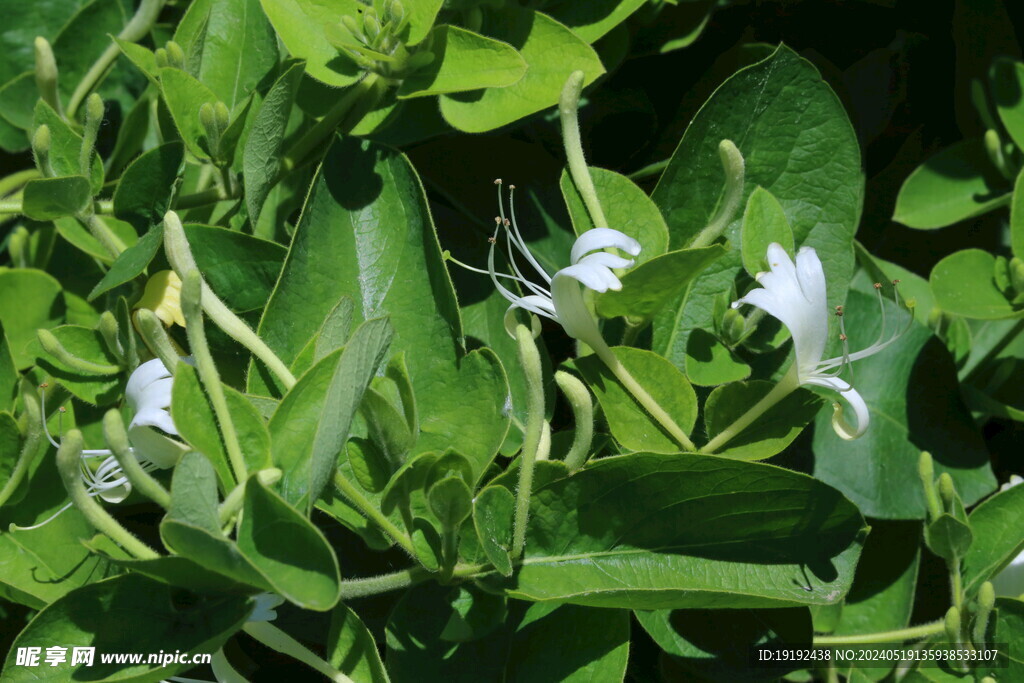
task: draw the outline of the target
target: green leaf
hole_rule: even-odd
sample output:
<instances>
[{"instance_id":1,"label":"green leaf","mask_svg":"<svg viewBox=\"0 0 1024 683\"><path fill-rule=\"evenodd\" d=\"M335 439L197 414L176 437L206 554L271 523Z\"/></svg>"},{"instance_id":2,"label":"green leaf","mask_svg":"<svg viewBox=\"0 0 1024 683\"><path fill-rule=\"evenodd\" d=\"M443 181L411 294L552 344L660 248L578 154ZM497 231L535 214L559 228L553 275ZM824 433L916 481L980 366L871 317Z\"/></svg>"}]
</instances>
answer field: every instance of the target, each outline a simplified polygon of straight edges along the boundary
<instances>
[{"instance_id":1,"label":"green leaf","mask_svg":"<svg viewBox=\"0 0 1024 683\"><path fill-rule=\"evenodd\" d=\"M240 551L270 582L274 591L295 604L306 609L325 611L333 607L340 597L340 574L337 558L323 534L302 514L286 503L284 499L264 487L255 473L246 483L245 496L237 543Z\"/></svg>"},{"instance_id":2,"label":"green leaf","mask_svg":"<svg viewBox=\"0 0 1024 683\"><path fill-rule=\"evenodd\" d=\"M644 4L644 0L590 0L584 4L571 0L553 0L543 4L545 10L551 17L564 24L578 36L589 43L593 43L619 25Z\"/></svg>"},{"instance_id":3,"label":"green leaf","mask_svg":"<svg viewBox=\"0 0 1024 683\"><path fill-rule=\"evenodd\" d=\"M293 103L304 73L303 64L297 63L288 68L274 83L256 113L252 128L246 140L243 155L243 175L246 203L251 222L256 225L264 203L276 180L279 171L283 144Z\"/></svg>"},{"instance_id":4,"label":"green leaf","mask_svg":"<svg viewBox=\"0 0 1024 683\"><path fill-rule=\"evenodd\" d=\"M632 321L644 321L652 318L667 305L680 296L692 282L713 262L727 252L719 244L701 248L677 250L660 255L630 270L621 278L622 290L609 290L596 297L597 312L604 317L624 316Z\"/></svg>"},{"instance_id":5,"label":"green leaf","mask_svg":"<svg viewBox=\"0 0 1024 683\"><path fill-rule=\"evenodd\" d=\"M716 455L743 460L758 460L770 457L784 451L812 420L825 402L806 389L797 389L768 410L737 435L728 441L723 449L716 451ZM773 382L755 380L748 382L735 382L717 387L707 398L704 409L707 435L713 437L731 425L771 391L775 386Z\"/></svg>"},{"instance_id":6,"label":"green leaf","mask_svg":"<svg viewBox=\"0 0 1024 683\"><path fill-rule=\"evenodd\" d=\"M287 502L307 511L311 510L327 482L338 454L347 440L352 419L376 369L383 359L392 339L392 328L387 319L375 319L362 324L352 336L343 351L337 351L325 357L303 376L284 398L270 421L273 462L285 472L279 489Z\"/></svg>"},{"instance_id":7,"label":"green leaf","mask_svg":"<svg viewBox=\"0 0 1024 683\"><path fill-rule=\"evenodd\" d=\"M751 666L751 648L758 646L780 646L805 644L812 641L813 633L809 612L805 607L767 610L717 610L699 609L636 611L635 615L640 624L665 653L671 656L667 669L680 669L684 680L690 677L699 680L757 680L761 678ZM771 669L772 678L786 673L787 669L781 666ZM794 660L791 669L798 669L803 663Z\"/></svg>"},{"instance_id":8,"label":"green leaf","mask_svg":"<svg viewBox=\"0 0 1024 683\"><path fill-rule=\"evenodd\" d=\"M1005 643L1007 647L1000 647L997 656L998 668L978 672L1000 677L1005 680L1016 680L1024 675L1024 658L1020 654L1024 645L1024 601L1005 598L999 598L996 602L994 638L994 642Z\"/></svg>"},{"instance_id":9,"label":"green leaf","mask_svg":"<svg viewBox=\"0 0 1024 683\"><path fill-rule=\"evenodd\" d=\"M586 605L635 609L777 607L836 603L848 591L863 538L863 520L856 508L835 490L811 477L765 464L736 461L708 455L639 453L596 460L575 475L553 481L535 490L532 498L525 557L517 574L502 585L510 597L536 601L553 600Z\"/></svg>"},{"instance_id":10,"label":"green leaf","mask_svg":"<svg viewBox=\"0 0 1024 683\"><path fill-rule=\"evenodd\" d=\"M973 541L972 531L969 525L949 514L943 514L925 526L925 541L928 548L934 553L948 562L952 562L964 556Z\"/></svg>"},{"instance_id":11,"label":"green leaf","mask_svg":"<svg viewBox=\"0 0 1024 683\"><path fill-rule=\"evenodd\" d=\"M473 462L479 477L503 442L509 423L503 406L508 392L504 371L494 354L486 350L463 353L458 309L419 179L406 158L392 150L352 138L337 139L328 151L312 187L278 283L260 324L259 334L286 363L290 363L313 336L328 313L343 296L357 302L353 320L360 321L387 314L395 332L393 353L404 352L420 416L420 438L413 452L443 450L454 445ZM259 369L250 373L250 391L259 393Z\"/></svg>"},{"instance_id":12,"label":"green leaf","mask_svg":"<svg viewBox=\"0 0 1024 683\"><path fill-rule=\"evenodd\" d=\"M219 0L215 2L196 3L197 7L191 20L202 25L202 29L191 42L176 34L189 58L188 70L229 108L234 113L268 72L278 64L277 38L260 5L259 0Z\"/></svg>"},{"instance_id":13,"label":"green leaf","mask_svg":"<svg viewBox=\"0 0 1024 683\"><path fill-rule=\"evenodd\" d=\"M12 355L12 348L2 324L0 322L0 410L7 410L13 408L13 403L20 377Z\"/></svg>"},{"instance_id":14,"label":"green leaf","mask_svg":"<svg viewBox=\"0 0 1024 683\"><path fill-rule=\"evenodd\" d=\"M444 25L433 28L430 37L430 50L434 55L434 60L428 65L416 71L402 82L397 92L398 99L418 97L486 88L499 88L512 85L520 80L527 71L526 62L513 47L504 42L488 38L456 26Z\"/></svg>"},{"instance_id":15,"label":"green leaf","mask_svg":"<svg viewBox=\"0 0 1024 683\"><path fill-rule=\"evenodd\" d=\"M335 0L329 3L322 3L315 0L261 0L262 7L277 33L291 55L306 61L306 72L314 78L334 87L342 87L353 84L362 73L351 60L339 55L338 51L326 38L325 27L338 24L342 15L358 16L361 5L355 0Z\"/></svg>"},{"instance_id":16,"label":"green leaf","mask_svg":"<svg viewBox=\"0 0 1024 683\"><path fill-rule=\"evenodd\" d=\"M200 453L192 452L184 455L174 469L171 492L171 507L160 525L160 535L163 542L173 552L231 580L263 591L272 590L271 584L240 550L237 545L223 535L219 525L217 490L217 476L210 461Z\"/></svg>"},{"instance_id":17,"label":"green leaf","mask_svg":"<svg viewBox=\"0 0 1024 683\"><path fill-rule=\"evenodd\" d=\"M897 197L893 220L912 228L929 229L944 227L988 212L1006 201L1005 190L995 178L996 173L984 150L983 144L979 139L961 141L941 151L916 169L904 182Z\"/></svg>"},{"instance_id":18,"label":"green leaf","mask_svg":"<svg viewBox=\"0 0 1024 683\"><path fill-rule=\"evenodd\" d=\"M212 405L199 380L196 370L188 363L179 363L175 371L175 377L172 385L171 414L182 438L209 459L217 473L223 490L230 490L236 482L221 436ZM222 386L246 466L250 470L257 471L271 466L269 431L257 410L240 392L226 385Z\"/></svg>"},{"instance_id":19,"label":"green leaf","mask_svg":"<svg viewBox=\"0 0 1024 683\"><path fill-rule=\"evenodd\" d=\"M114 35L112 39L129 61L141 71L153 85L159 86L159 67L156 62L155 53L147 48L131 42L121 40Z\"/></svg>"},{"instance_id":20,"label":"green leaf","mask_svg":"<svg viewBox=\"0 0 1024 683\"><path fill-rule=\"evenodd\" d=\"M22 198L22 208L26 216L35 220L46 221L66 216L75 216L84 212L91 202L92 190L88 179L83 176L69 176L30 180L24 187Z\"/></svg>"},{"instance_id":21,"label":"green leaf","mask_svg":"<svg viewBox=\"0 0 1024 683\"><path fill-rule=\"evenodd\" d=\"M970 527L974 534L974 541L963 559L964 591L973 595L984 581L992 580L1012 560L1024 549L1024 534L1018 522L1024 512L1024 486L1017 485L999 492L987 499L971 512L969 519Z\"/></svg>"},{"instance_id":22,"label":"green leaf","mask_svg":"<svg viewBox=\"0 0 1024 683\"><path fill-rule=\"evenodd\" d=\"M1013 256L1024 259L1024 170L1021 171L1015 182L1013 196L1010 211L1010 230L1011 234L1010 239Z\"/></svg>"},{"instance_id":23,"label":"green leaf","mask_svg":"<svg viewBox=\"0 0 1024 683\"><path fill-rule=\"evenodd\" d=\"M1013 305L997 284L994 278L997 262L993 255L981 249L965 249L946 256L934 266L929 279L936 304L944 311L969 318L988 320L1024 316L1024 309Z\"/></svg>"},{"instance_id":24,"label":"green leaf","mask_svg":"<svg viewBox=\"0 0 1024 683\"><path fill-rule=\"evenodd\" d=\"M258 591L251 586L239 583L206 568L192 560L181 556L173 555L149 560L110 559L114 564L171 587L187 590L191 592L221 597L225 595L253 595Z\"/></svg>"},{"instance_id":25,"label":"green leaf","mask_svg":"<svg viewBox=\"0 0 1024 683\"><path fill-rule=\"evenodd\" d=\"M921 526L919 522L899 522L872 520L871 528L858 565L853 584L842 608L841 620L832 635L845 635L874 633L905 628L910 622L913 607L920 560Z\"/></svg>"},{"instance_id":26,"label":"green leaf","mask_svg":"<svg viewBox=\"0 0 1024 683\"><path fill-rule=\"evenodd\" d=\"M515 499L512 493L502 486L488 486L481 491L473 501L474 507L473 515L475 529L481 546L487 558L503 576L511 576L513 569L510 554L512 546L513 522L515 507Z\"/></svg>"},{"instance_id":27,"label":"green leaf","mask_svg":"<svg viewBox=\"0 0 1024 683\"><path fill-rule=\"evenodd\" d=\"M36 338L36 330L40 328L50 329L60 323L64 316L64 303L61 297L61 285L54 278L44 271L32 269L16 269L0 271L0 320L10 346L10 354L18 370L29 368L41 352L41 348Z\"/></svg>"},{"instance_id":28,"label":"green leaf","mask_svg":"<svg viewBox=\"0 0 1024 683\"><path fill-rule=\"evenodd\" d=\"M643 190L627 177L612 171L590 166L589 172L606 218L609 225L635 239L641 244L641 253L635 258L638 265L665 254L668 247L668 229L659 210ZM563 170L559 182L561 191L567 205L575 234L578 236L595 226L573 181L567 170Z\"/></svg>"},{"instance_id":29,"label":"green leaf","mask_svg":"<svg viewBox=\"0 0 1024 683\"><path fill-rule=\"evenodd\" d=\"M133 245L120 254L103 277L90 292L88 297L89 301L95 300L98 296L137 277L147 268L161 246L163 241L163 223L156 224Z\"/></svg>"},{"instance_id":30,"label":"green leaf","mask_svg":"<svg viewBox=\"0 0 1024 683\"><path fill-rule=\"evenodd\" d=\"M593 354L573 361L595 394L605 414L611 433L624 448L631 450L645 450L658 453L677 453L682 449L641 406L628 390L623 387L604 363ZM695 392L683 374L670 363L653 352L629 347L614 347L612 351L626 369L668 414L685 433L691 433L697 418L697 401Z\"/></svg>"},{"instance_id":31,"label":"green leaf","mask_svg":"<svg viewBox=\"0 0 1024 683\"><path fill-rule=\"evenodd\" d=\"M211 288L233 311L242 312L262 308L270 296L285 258L286 250L278 244L239 232L220 227L186 224L184 230L198 267Z\"/></svg>"},{"instance_id":32,"label":"green leaf","mask_svg":"<svg viewBox=\"0 0 1024 683\"><path fill-rule=\"evenodd\" d=\"M1024 99L1021 94L1024 90L1024 63L1004 58L996 60L992 66L991 78L993 99L1000 119L1018 149L1024 149Z\"/></svg>"},{"instance_id":33,"label":"green leaf","mask_svg":"<svg viewBox=\"0 0 1024 683\"><path fill-rule=\"evenodd\" d=\"M81 251L107 264L112 263L114 258L111 254L81 223L78 219L68 216L54 220L53 222L59 235ZM134 228L128 223L109 216L105 216L101 219L111 232L127 246L133 246L138 242L138 237Z\"/></svg>"},{"instance_id":34,"label":"green leaf","mask_svg":"<svg viewBox=\"0 0 1024 683\"><path fill-rule=\"evenodd\" d=\"M171 652L210 653L220 648L244 623L253 606L248 599L236 596L194 597L182 602L175 599L176 589L136 575L128 575L77 589L42 610L16 639L15 647L37 647L45 651L56 644L70 649L76 647L93 647L97 653L128 652ZM76 668L64 665L46 674L51 681L70 681L85 677L94 680L158 680L181 673L193 667L192 663L143 663L136 664L103 663L97 655L90 667L80 663ZM12 649L6 659L3 676L5 681L39 681L39 671L33 667L17 666L15 662L16 650ZM126 615L131 615L131 627L126 629Z\"/></svg>"},{"instance_id":35,"label":"green leaf","mask_svg":"<svg viewBox=\"0 0 1024 683\"><path fill-rule=\"evenodd\" d=\"M766 254L769 243L779 243L792 256L795 252L792 230L789 225L784 209L770 192L759 186L750 195L744 212L741 231L742 245L741 252L745 270L753 277L760 272L767 271Z\"/></svg>"},{"instance_id":36,"label":"green leaf","mask_svg":"<svg viewBox=\"0 0 1024 683\"><path fill-rule=\"evenodd\" d=\"M854 362L854 386L868 406L871 421L866 433L857 440L843 441L833 432L828 411L819 412L814 435L814 476L844 492L867 515L884 519L923 519L927 511L917 469L920 452L927 449L934 456L936 475L949 471L965 504L972 504L995 489L995 482L984 443L964 406L957 388L956 371L946 348L923 326L913 321L902 337L877 355ZM852 351L875 339L883 330L877 297L868 284L869 292L851 291L843 314L849 336ZM908 313L886 301L887 337L908 324Z\"/></svg>"},{"instance_id":37,"label":"green leaf","mask_svg":"<svg viewBox=\"0 0 1024 683\"><path fill-rule=\"evenodd\" d=\"M218 101L217 96L205 85L184 71L169 67L160 68L160 83L163 96L176 127L189 151L200 160L210 160L209 142L206 131L200 120L199 112L202 105L208 103L213 104Z\"/></svg>"},{"instance_id":38,"label":"green leaf","mask_svg":"<svg viewBox=\"0 0 1024 683\"><path fill-rule=\"evenodd\" d=\"M441 523L443 528L455 529L471 514L473 506L472 493L464 481L458 477L447 477L436 483L429 489L427 497L431 510Z\"/></svg>"},{"instance_id":39,"label":"green leaf","mask_svg":"<svg viewBox=\"0 0 1024 683\"><path fill-rule=\"evenodd\" d=\"M74 131L62 117L56 113L52 107L42 99L34 100L35 106L33 117L33 133L43 124L49 128L51 141L50 164L56 176L74 176L82 174L80 157L83 140L81 135ZM98 155L94 155L92 162L89 178L93 195L99 193L103 185L104 177L103 161Z\"/></svg>"},{"instance_id":40,"label":"green leaf","mask_svg":"<svg viewBox=\"0 0 1024 683\"><path fill-rule=\"evenodd\" d=\"M389 679L376 646L373 636L355 612L345 604L338 604L332 612L330 630L327 637L327 661L358 683L388 683Z\"/></svg>"},{"instance_id":41,"label":"green leaf","mask_svg":"<svg viewBox=\"0 0 1024 683\"><path fill-rule=\"evenodd\" d=\"M769 58L738 71L716 90L692 120L652 195L669 225L671 250L685 247L717 214L724 190L724 174L719 157L719 145L724 138L737 144L746 161L744 200L758 185L771 192L784 210L797 246L813 246L824 265L830 307L843 302L854 267L852 237L859 222L864 184L858 141L840 101L812 65L783 44ZM706 268L691 285L688 294L663 311L654 321L652 348L681 368L684 364L691 330L713 328L713 299L732 288L742 267L740 250L735 249ZM734 245L740 244L741 216L735 216L723 235Z\"/></svg>"},{"instance_id":42,"label":"green leaf","mask_svg":"<svg viewBox=\"0 0 1024 683\"><path fill-rule=\"evenodd\" d=\"M109 405L120 399L123 391L122 378L117 374L103 376L96 374L85 374L67 365L43 351L40 356L38 364L44 370L58 383L76 397L88 403L103 406ZM84 327L72 325L62 325L51 330L52 334L57 340L71 355L88 362L117 368L121 363L109 349L102 336L98 331Z\"/></svg>"},{"instance_id":43,"label":"green leaf","mask_svg":"<svg viewBox=\"0 0 1024 683\"><path fill-rule=\"evenodd\" d=\"M184 147L180 141L172 141L144 152L125 169L114 193L113 202L114 215L132 225L139 234L145 234L154 226L161 223L170 203L176 182L182 170L184 158Z\"/></svg>"},{"instance_id":44,"label":"green leaf","mask_svg":"<svg viewBox=\"0 0 1024 683\"><path fill-rule=\"evenodd\" d=\"M507 6L501 10L489 12L482 31L490 37L506 42L519 52L528 65L526 75L513 85L456 95L441 95L441 114L453 127L466 132L482 132L495 129L556 104L568 75L577 69L585 73L585 85L590 83L605 71L596 53L583 41L561 24L542 13L514 6Z\"/></svg>"},{"instance_id":45,"label":"green leaf","mask_svg":"<svg viewBox=\"0 0 1024 683\"><path fill-rule=\"evenodd\" d=\"M688 339L685 358L685 371L691 382L701 386L714 386L745 379L751 374L750 366L738 359L734 353L711 333L702 329L696 329L691 331Z\"/></svg>"},{"instance_id":46,"label":"green leaf","mask_svg":"<svg viewBox=\"0 0 1024 683\"><path fill-rule=\"evenodd\" d=\"M465 619L458 610L465 591L436 585L421 585L407 592L391 614L386 628L388 669L396 680L437 681L474 683L485 680L502 680L519 683L543 680L583 682L623 680L628 652L629 620L627 612L563 605L508 603L508 617L496 629L481 637L463 642L453 642L444 636L454 616ZM480 600L477 609L501 609L496 601ZM483 620L494 615L482 613L474 617Z\"/></svg>"}]
</instances>

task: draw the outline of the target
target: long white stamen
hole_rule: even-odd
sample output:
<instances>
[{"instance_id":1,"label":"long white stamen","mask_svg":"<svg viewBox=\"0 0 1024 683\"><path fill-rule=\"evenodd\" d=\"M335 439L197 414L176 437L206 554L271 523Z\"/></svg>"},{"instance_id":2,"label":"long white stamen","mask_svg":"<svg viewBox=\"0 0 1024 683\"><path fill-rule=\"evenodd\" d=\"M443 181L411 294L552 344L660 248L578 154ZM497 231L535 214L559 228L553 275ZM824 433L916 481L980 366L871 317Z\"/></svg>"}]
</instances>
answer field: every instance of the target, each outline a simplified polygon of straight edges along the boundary
<instances>
[{"instance_id":1,"label":"long white stamen","mask_svg":"<svg viewBox=\"0 0 1024 683\"><path fill-rule=\"evenodd\" d=\"M54 447L59 448L60 444L53 439L48 429L47 420L47 414L45 408L45 396L47 385L45 384L40 386L40 407L42 419L42 423L45 435L48 440Z\"/></svg>"},{"instance_id":2,"label":"long white stamen","mask_svg":"<svg viewBox=\"0 0 1024 683\"><path fill-rule=\"evenodd\" d=\"M546 282L550 286L551 278L546 271L533 256L526 244L517 226L514 205L514 192L515 186L510 186L510 212L512 229L516 240L521 252L523 253L534 268Z\"/></svg>"},{"instance_id":3,"label":"long white stamen","mask_svg":"<svg viewBox=\"0 0 1024 683\"><path fill-rule=\"evenodd\" d=\"M519 245L514 245L508 222L504 221L505 232L508 251L508 260L510 264L517 276L518 281L527 287L532 293L550 298L550 293L546 290L530 281L519 269L514 256L515 248ZM528 250L525 254L529 255Z\"/></svg>"}]
</instances>

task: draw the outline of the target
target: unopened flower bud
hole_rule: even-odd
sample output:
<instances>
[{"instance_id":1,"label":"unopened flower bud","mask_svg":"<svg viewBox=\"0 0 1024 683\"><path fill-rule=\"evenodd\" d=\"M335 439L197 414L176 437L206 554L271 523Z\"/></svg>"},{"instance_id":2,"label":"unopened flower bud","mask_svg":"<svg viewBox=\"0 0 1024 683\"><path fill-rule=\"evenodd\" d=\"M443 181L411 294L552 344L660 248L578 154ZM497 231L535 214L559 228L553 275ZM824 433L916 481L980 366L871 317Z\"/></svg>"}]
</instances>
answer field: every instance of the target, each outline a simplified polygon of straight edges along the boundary
<instances>
[{"instance_id":1,"label":"unopened flower bud","mask_svg":"<svg viewBox=\"0 0 1024 683\"><path fill-rule=\"evenodd\" d=\"M185 55L183 50L179 44L173 41L168 41L166 44L166 53L168 65L174 68L184 69L185 65Z\"/></svg>"},{"instance_id":2,"label":"unopened flower bud","mask_svg":"<svg viewBox=\"0 0 1024 683\"><path fill-rule=\"evenodd\" d=\"M53 107L56 112L61 113L61 107L58 94L58 70L51 44L43 36L37 36L34 41L35 63L35 77L38 90L41 98Z\"/></svg>"}]
</instances>

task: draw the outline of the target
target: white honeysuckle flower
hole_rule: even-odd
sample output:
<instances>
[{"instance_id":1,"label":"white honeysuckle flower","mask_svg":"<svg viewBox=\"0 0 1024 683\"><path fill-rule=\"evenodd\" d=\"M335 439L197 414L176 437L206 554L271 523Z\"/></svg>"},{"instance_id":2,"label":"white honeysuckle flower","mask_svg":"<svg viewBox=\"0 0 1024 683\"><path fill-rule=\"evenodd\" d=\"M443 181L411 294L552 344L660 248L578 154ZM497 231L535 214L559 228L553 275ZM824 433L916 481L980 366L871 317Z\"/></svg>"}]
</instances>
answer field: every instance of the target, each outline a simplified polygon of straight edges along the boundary
<instances>
[{"instance_id":1,"label":"white honeysuckle flower","mask_svg":"<svg viewBox=\"0 0 1024 683\"><path fill-rule=\"evenodd\" d=\"M995 576L991 580L997 596L1016 598L1024 594L1024 551L1016 556ZM1005 491L1024 482L1024 478L1017 475L1012 475L1007 483L1003 484L1000 490Z\"/></svg>"},{"instance_id":2,"label":"white honeysuckle flower","mask_svg":"<svg viewBox=\"0 0 1024 683\"><path fill-rule=\"evenodd\" d=\"M265 592L253 596L254 602L254 608L246 622L252 622L271 621L277 618L276 608L280 606L285 601L284 597L272 592Z\"/></svg>"},{"instance_id":3,"label":"white honeysuckle flower","mask_svg":"<svg viewBox=\"0 0 1024 683\"><path fill-rule=\"evenodd\" d=\"M869 424L869 413L865 401L849 382L838 376L852 362L878 353L898 339L906 330L899 330L885 341L885 314L879 284L875 285L882 311L882 331L874 344L856 353L848 353L842 307L837 307L835 314L839 317L844 354L834 358L822 360L828 338L829 320L825 276L820 259L812 247L801 247L794 262L779 243L771 243L766 251L770 272L757 274L756 279L760 286L732 304L734 309L746 303L758 307L779 320L787 327L793 340L795 361L792 369L799 385L816 385L837 391L852 408L856 417L856 426L851 426L844 418L838 403L832 421L835 431L843 439L855 439L864 434Z\"/></svg>"},{"instance_id":4,"label":"white honeysuckle flower","mask_svg":"<svg viewBox=\"0 0 1024 683\"><path fill-rule=\"evenodd\" d=\"M570 265L550 276L529 250L518 228L514 210L513 197L515 186L510 186L510 212L506 219L499 180L494 181L499 187L499 217L495 218L496 230L490 242L487 271L471 268L475 271L488 274L501 295L511 303L505 318L506 329L514 336L514 313L517 308L557 321L568 334L594 348L605 344L595 321L585 303L580 285L601 293L611 290L621 290L622 284L612 269L633 267L635 261L603 250L613 248L635 257L642 251L639 242L620 231L605 227L594 228L585 232L577 238L571 250ZM504 228L508 252L508 260L515 274L497 272L495 266L495 250L498 234ZM523 274L516 261L516 252L522 255L543 281L543 285L538 285ZM526 295L520 296L500 282L499 277L519 283Z\"/></svg>"},{"instance_id":5,"label":"white honeysuckle flower","mask_svg":"<svg viewBox=\"0 0 1024 683\"><path fill-rule=\"evenodd\" d=\"M126 386L126 399L133 416L127 428L131 451L145 472L173 467L188 449L184 444L166 435L178 436L178 431L169 413L173 376L158 358L142 364L132 372ZM85 449L81 455L81 472L87 493L110 503L121 503L131 493L131 484L110 449ZM44 434L54 447L59 448L60 444L50 433L46 424L45 390L41 395ZM23 530L35 529L46 524L71 506L70 502L44 522L28 527L18 527ZM96 458L103 458L99 466L93 467L89 462ZM184 362L191 360L183 357Z\"/></svg>"}]
</instances>

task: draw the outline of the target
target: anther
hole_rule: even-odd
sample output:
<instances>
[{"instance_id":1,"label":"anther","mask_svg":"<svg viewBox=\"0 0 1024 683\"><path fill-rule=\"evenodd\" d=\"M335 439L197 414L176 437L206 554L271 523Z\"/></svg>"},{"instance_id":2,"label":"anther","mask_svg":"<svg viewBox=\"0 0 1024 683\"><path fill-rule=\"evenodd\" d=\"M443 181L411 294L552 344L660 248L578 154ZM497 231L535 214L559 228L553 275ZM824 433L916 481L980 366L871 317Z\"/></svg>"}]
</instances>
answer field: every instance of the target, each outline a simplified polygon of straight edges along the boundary
<instances>
[{"instance_id":1,"label":"anther","mask_svg":"<svg viewBox=\"0 0 1024 683\"><path fill-rule=\"evenodd\" d=\"M62 406L58 408L58 411L62 414L66 413L66 408L63 406Z\"/></svg>"},{"instance_id":2,"label":"anther","mask_svg":"<svg viewBox=\"0 0 1024 683\"><path fill-rule=\"evenodd\" d=\"M882 286L881 283L877 282L873 285L876 290L881 289Z\"/></svg>"},{"instance_id":3,"label":"anther","mask_svg":"<svg viewBox=\"0 0 1024 683\"><path fill-rule=\"evenodd\" d=\"M45 389L48 388L49 384L46 382L44 382L39 385L40 390L41 389Z\"/></svg>"},{"instance_id":4,"label":"anther","mask_svg":"<svg viewBox=\"0 0 1024 683\"><path fill-rule=\"evenodd\" d=\"M839 336L840 340L845 342L848 338L846 334L842 334L842 332Z\"/></svg>"},{"instance_id":5,"label":"anther","mask_svg":"<svg viewBox=\"0 0 1024 683\"><path fill-rule=\"evenodd\" d=\"M901 281L898 279L894 279L893 281L892 279L892 284L895 286L899 284Z\"/></svg>"},{"instance_id":6,"label":"anther","mask_svg":"<svg viewBox=\"0 0 1024 683\"><path fill-rule=\"evenodd\" d=\"M837 305L834 309L838 312L842 312L843 308L843 305Z\"/></svg>"},{"instance_id":7,"label":"anther","mask_svg":"<svg viewBox=\"0 0 1024 683\"><path fill-rule=\"evenodd\" d=\"M496 243L496 238L493 236L489 236L487 239L489 243L494 244Z\"/></svg>"},{"instance_id":8,"label":"anther","mask_svg":"<svg viewBox=\"0 0 1024 683\"><path fill-rule=\"evenodd\" d=\"M494 180L494 184L496 185L500 185L502 184L502 180L499 178L498 178Z\"/></svg>"},{"instance_id":9,"label":"anther","mask_svg":"<svg viewBox=\"0 0 1024 683\"><path fill-rule=\"evenodd\" d=\"M510 184L509 187L510 190L512 190L516 189L516 186L514 184Z\"/></svg>"},{"instance_id":10,"label":"anther","mask_svg":"<svg viewBox=\"0 0 1024 683\"><path fill-rule=\"evenodd\" d=\"M494 218L496 226L500 226L501 224L501 218L497 216L494 217Z\"/></svg>"},{"instance_id":11,"label":"anther","mask_svg":"<svg viewBox=\"0 0 1024 683\"><path fill-rule=\"evenodd\" d=\"M504 219L504 223L503 221L505 227L509 227L511 224L510 220L508 219Z\"/></svg>"},{"instance_id":12,"label":"anther","mask_svg":"<svg viewBox=\"0 0 1024 683\"><path fill-rule=\"evenodd\" d=\"M843 316L843 312L841 309L841 307L837 307L837 309L835 313L836 316L841 318Z\"/></svg>"}]
</instances>

